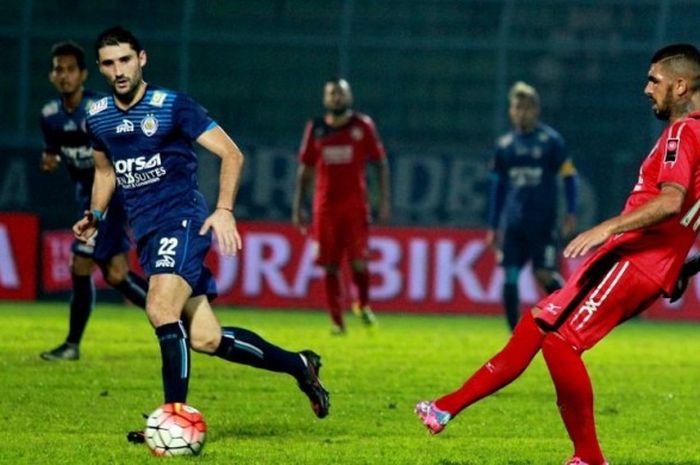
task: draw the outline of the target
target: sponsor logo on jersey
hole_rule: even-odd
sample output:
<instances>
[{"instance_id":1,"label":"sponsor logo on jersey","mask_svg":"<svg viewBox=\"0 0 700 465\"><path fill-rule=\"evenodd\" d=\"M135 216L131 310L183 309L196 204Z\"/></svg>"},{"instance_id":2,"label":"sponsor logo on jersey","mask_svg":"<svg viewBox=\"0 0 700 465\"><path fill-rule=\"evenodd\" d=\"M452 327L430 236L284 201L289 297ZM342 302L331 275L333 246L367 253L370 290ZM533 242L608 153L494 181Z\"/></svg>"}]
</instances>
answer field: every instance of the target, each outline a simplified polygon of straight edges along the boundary
<instances>
[{"instance_id":1,"label":"sponsor logo on jersey","mask_svg":"<svg viewBox=\"0 0 700 465\"><path fill-rule=\"evenodd\" d=\"M327 146L323 147L322 152L322 157L326 164L332 165L333 164L344 164L352 162L353 153L353 149L351 145L339 145L337 146Z\"/></svg>"},{"instance_id":2,"label":"sponsor logo on jersey","mask_svg":"<svg viewBox=\"0 0 700 465\"><path fill-rule=\"evenodd\" d=\"M89 146L79 146L77 147L61 146L60 149L63 161L67 164L81 169L94 167L94 161L92 155L92 148Z\"/></svg>"},{"instance_id":3,"label":"sponsor logo on jersey","mask_svg":"<svg viewBox=\"0 0 700 465\"><path fill-rule=\"evenodd\" d=\"M677 154L679 147L679 138L669 138L666 143L665 153L664 160L665 163L674 163L677 158Z\"/></svg>"},{"instance_id":4,"label":"sponsor logo on jersey","mask_svg":"<svg viewBox=\"0 0 700 465\"><path fill-rule=\"evenodd\" d=\"M132 133L134 130L134 125L131 121L127 119L123 119L121 123L120 124L116 126L116 132L117 134L124 133Z\"/></svg>"},{"instance_id":5,"label":"sponsor logo on jersey","mask_svg":"<svg viewBox=\"0 0 700 465\"><path fill-rule=\"evenodd\" d=\"M91 116L95 115L101 112L107 108L108 104L108 97L105 97L93 103L90 107L87 113Z\"/></svg>"},{"instance_id":6,"label":"sponsor logo on jersey","mask_svg":"<svg viewBox=\"0 0 700 465\"><path fill-rule=\"evenodd\" d=\"M131 189L143 186L157 182L166 174L166 170L161 165L161 158L160 153L150 156L145 156L133 157L114 161L113 163L119 186L125 189Z\"/></svg>"},{"instance_id":7,"label":"sponsor logo on jersey","mask_svg":"<svg viewBox=\"0 0 700 465\"><path fill-rule=\"evenodd\" d=\"M153 114L147 114L141 121L140 125L142 132L148 137L150 137L158 131L159 123Z\"/></svg>"},{"instance_id":8,"label":"sponsor logo on jersey","mask_svg":"<svg viewBox=\"0 0 700 465\"><path fill-rule=\"evenodd\" d=\"M154 91L149 102L149 105L157 107L162 107L166 99L168 94L166 92L160 91Z\"/></svg>"}]
</instances>

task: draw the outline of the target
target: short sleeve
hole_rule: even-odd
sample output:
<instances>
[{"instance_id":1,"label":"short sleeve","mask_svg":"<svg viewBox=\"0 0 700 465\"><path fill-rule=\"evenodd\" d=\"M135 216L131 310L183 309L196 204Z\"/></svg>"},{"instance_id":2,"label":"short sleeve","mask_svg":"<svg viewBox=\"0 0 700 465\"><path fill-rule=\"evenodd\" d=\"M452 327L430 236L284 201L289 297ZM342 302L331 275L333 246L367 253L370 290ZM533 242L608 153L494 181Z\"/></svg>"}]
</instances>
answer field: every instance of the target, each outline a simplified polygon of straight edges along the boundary
<instances>
[{"instance_id":1,"label":"short sleeve","mask_svg":"<svg viewBox=\"0 0 700 465\"><path fill-rule=\"evenodd\" d=\"M386 157L385 149L372 118L366 117L367 136L365 140L366 144L366 151L369 161L375 161L380 160Z\"/></svg>"},{"instance_id":2,"label":"short sleeve","mask_svg":"<svg viewBox=\"0 0 700 465\"><path fill-rule=\"evenodd\" d=\"M314 121L308 121L305 127L300 148L299 150L298 159L300 163L311 166L315 165L318 159L318 153L313 142L314 134Z\"/></svg>"},{"instance_id":3,"label":"short sleeve","mask_svg":"<svg viewBox=\"0 0 700 465\"><path fill-rule=\"evenodd\" d=\"M206 109L185 94L176 94L175 101L173 107L174 119L178 128L190 141L194 141L203 133L212 128L216 124L209 115Z\"/></svg>"},{"instance_id":4,"label":"short sleeve","mask_svg":"<svg viewBox=\"0 0 700 465\"><path fill-rule=\"evenodd\" d=\"M88 117L86 121L86 127L87 133L89 140L90 146L94 149L105 153L109 156L108 152L105 145L102 140L98 137L92 129L92 119Z\"/></svg>"},{"instance_id":5,"label":"short sleeve","mask_svg":"<svg viewBox=\"0 0 700 465\"><path fill-rule=\"evenodd\" d=\"M40 120L40 123L43 136L44 146L44 151L54 154L60 154L60 145L57 139L48 122L46 117L42 116Z\"/></svg>"},{"instance_id":6,"label":"short sleeve","mask_svg":"<svg viewBox=\"0 0 700 465\"><path fill-rule=\"evenodd\" d=\"M662 163L657 180L657 186L666 183L674 183L689 189L693 177L693 173L698 164L700 147L696 136L693 130L684 122L679 125L671 128L661 152L663 157Z\"/></svg>"}]
</instances>

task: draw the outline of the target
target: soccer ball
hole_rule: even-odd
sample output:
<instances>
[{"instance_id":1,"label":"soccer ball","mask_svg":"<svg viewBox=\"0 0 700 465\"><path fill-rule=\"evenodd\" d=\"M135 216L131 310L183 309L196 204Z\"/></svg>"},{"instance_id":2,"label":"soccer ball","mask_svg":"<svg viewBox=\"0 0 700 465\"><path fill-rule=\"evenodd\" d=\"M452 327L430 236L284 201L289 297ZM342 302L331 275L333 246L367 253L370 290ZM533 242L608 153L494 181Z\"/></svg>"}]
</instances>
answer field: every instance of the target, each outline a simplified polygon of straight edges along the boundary
<instances>
[{"instance_id":1,"label":"soccer ball","mask_svg":"<svg viewBox=\"0 0 700 465\"><path fill-rule=\"evenodd\" d=\"M184 455L196 455L200 453L205 441L207 426L202 415L197 409L182 403L166 403L157 409L148 416L145 431L145 440L154 455L161 456Z\"/></svg>"}]
</instances>

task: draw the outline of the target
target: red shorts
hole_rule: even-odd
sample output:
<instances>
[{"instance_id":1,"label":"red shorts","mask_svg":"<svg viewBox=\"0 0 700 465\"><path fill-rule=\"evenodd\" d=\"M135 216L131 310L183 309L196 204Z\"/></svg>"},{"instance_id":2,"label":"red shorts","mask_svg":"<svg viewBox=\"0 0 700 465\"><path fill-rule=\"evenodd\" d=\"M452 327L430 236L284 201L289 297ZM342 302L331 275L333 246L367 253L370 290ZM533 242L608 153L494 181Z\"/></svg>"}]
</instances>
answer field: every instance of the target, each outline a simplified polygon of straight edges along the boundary
<instances>
[{"instance_id":1,"label":"red shorts","mask_svg":"<svg viewBox=\"0 0 700 465\"><path fill-rule=\"evenodd\" d=\"M318 243L318 254L316 263L322 266L333 265L339 265L344 256L350 261L359 260L366 261L369 256L368 240L369 232L369 220L366 213L362 212L341 212L331 215L317 215L314 226L315 237Z\"/></svg>"},{"instance_id":2,"label":"red shorts","mask_svg":"<svg viewBox=\"0 0 700 465\"><path fill-rule=\"evenodd\" d=\"M661 287L623 258L612 254L596 254L588 259L566 283L564 287L541 300L536 306L540 310L536 314L535 319L541 327L558 333L578 350L583 351L591 348L618 325L649 307L662 293Z\"/></svg>"}]
</instances>

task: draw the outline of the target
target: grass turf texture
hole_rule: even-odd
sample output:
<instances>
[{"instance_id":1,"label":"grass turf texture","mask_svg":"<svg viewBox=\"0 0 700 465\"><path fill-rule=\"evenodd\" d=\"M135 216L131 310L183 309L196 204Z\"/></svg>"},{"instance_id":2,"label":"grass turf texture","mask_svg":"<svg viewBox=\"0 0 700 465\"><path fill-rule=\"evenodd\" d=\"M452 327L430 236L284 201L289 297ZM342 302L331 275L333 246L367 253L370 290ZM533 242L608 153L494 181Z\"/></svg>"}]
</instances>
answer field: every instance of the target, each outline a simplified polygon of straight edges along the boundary
<instances>
[{"instance_id":1,"label":"grass turf texture","mask_svg":"<svg viewBox=\"0 0 700 465\"><path fill-rule=\"evenodd\" d=\"M189 402L204 413L209 426L207 444L199 457L160 459L151 457L145 446L126 443L125 432L142 427L141 412L149 412L161 404L160 356L155 337L140 309L98 303L85 335L79 362L44 362L37 354L63 340L67 323L67 303L0 303L0 464L151 464L155 460L176 460L180 463L219 464L433 464L437 465L532 464L561 464L571 453L569 441L556 410L554 391L540 355L517 382L465 411L440 435L431 438L412 412L415 402L455 388L506 341L508 335L502 318L380 315L380 329L369 333L349 313L350 332L346 337L330 336L328 316L321 312L217 309L223 324L251 328L273 342L294 350L311 348L323 355L322 379L331 392L331 415L323 421L314 418L307 401L290 377L233 364L200 354L193 354ZM585 357L594 383L599 434L606 455L613 465L700 465L700 325L634 321L622 326Z\"/></svg>"}]
</instances>

